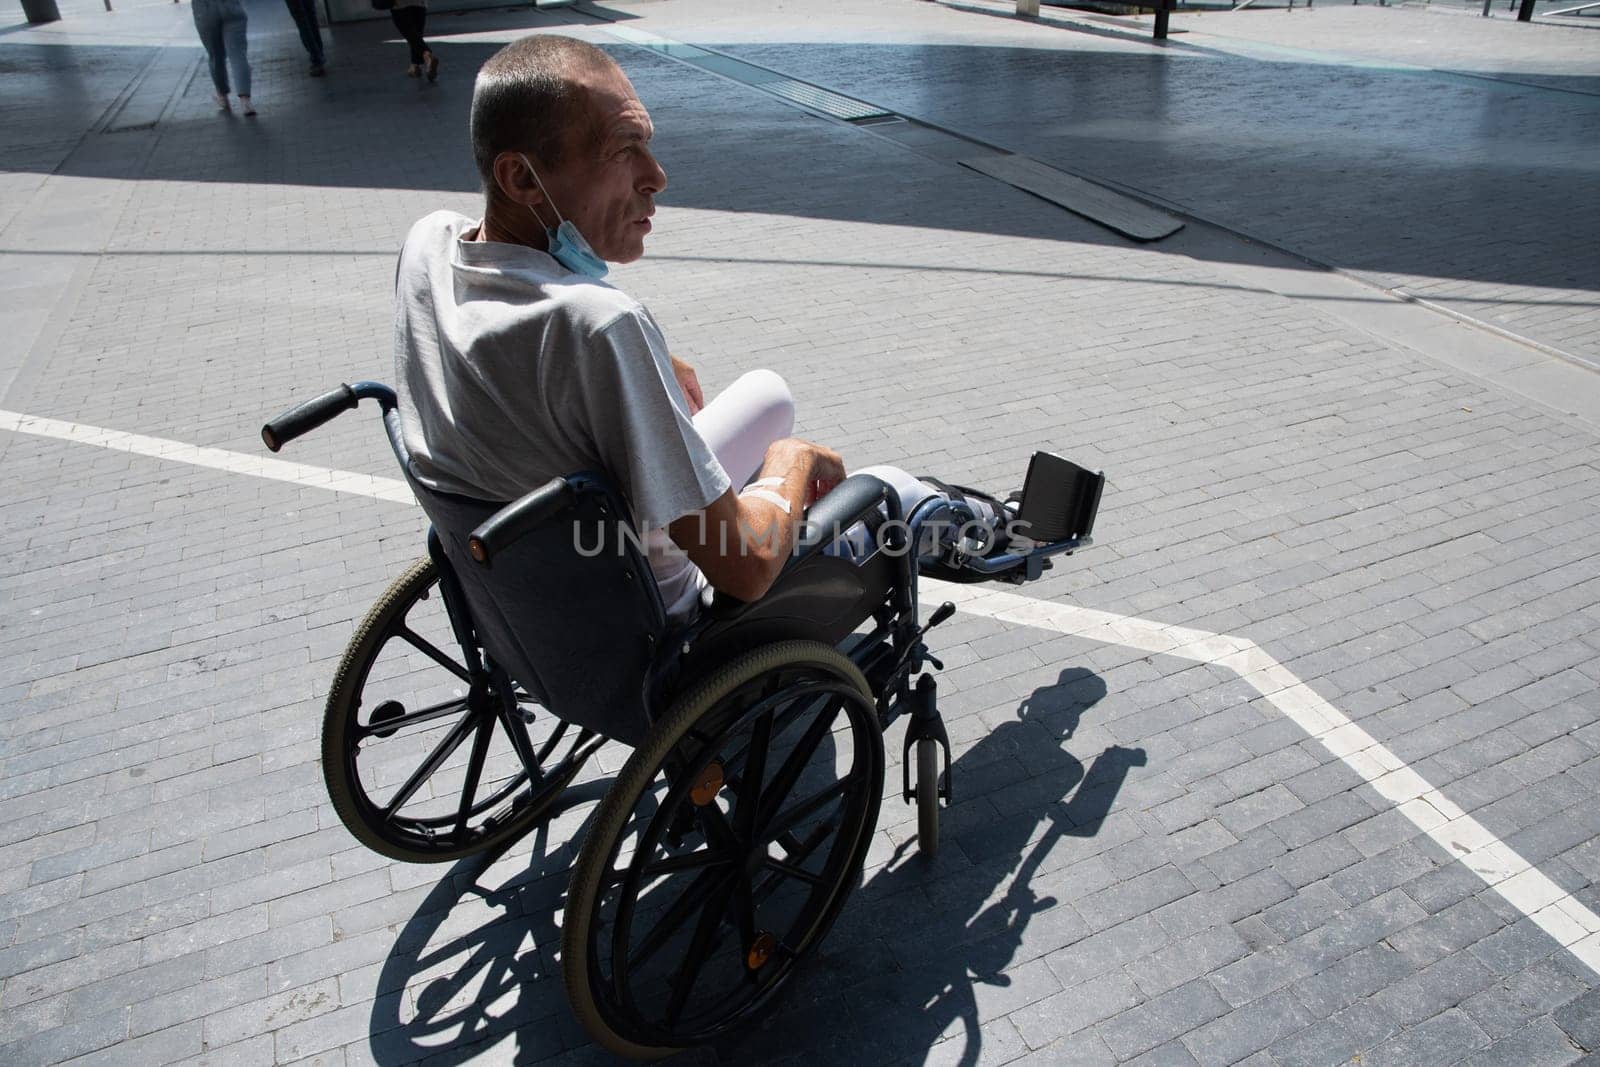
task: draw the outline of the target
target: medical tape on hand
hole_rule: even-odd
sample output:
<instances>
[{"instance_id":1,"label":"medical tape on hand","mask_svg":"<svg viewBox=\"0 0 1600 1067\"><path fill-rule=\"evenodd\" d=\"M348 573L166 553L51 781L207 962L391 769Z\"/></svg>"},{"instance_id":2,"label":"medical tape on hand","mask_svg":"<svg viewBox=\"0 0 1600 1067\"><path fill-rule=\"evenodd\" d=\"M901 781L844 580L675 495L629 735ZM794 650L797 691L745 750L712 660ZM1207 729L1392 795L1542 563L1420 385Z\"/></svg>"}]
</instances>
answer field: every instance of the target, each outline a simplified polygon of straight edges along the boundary
<instances>
[{"instance_id":1,"label":"medical tape on hand","mask_svg":"<svg viewBox=\"0 0 1600 1067\"><path fill-rule=\"evenodd\" d=\"M740 493L741 498L747 496L767 501L781 508L785 515L791 514L791 504L786 498L767 489L753 487L761 483L753 483L752 487L748 487Z\"/></svg>"}]
</instances>

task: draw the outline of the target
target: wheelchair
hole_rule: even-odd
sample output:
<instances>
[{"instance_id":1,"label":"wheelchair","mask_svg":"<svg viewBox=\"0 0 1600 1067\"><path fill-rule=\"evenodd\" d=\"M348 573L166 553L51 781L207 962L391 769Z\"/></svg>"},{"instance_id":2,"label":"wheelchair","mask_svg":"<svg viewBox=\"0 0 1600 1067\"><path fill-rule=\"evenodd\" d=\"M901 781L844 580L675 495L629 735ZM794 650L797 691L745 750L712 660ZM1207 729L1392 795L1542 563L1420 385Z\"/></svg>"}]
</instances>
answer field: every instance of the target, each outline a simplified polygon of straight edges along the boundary
<instances>
[{"instance_id":1,"label":"wheelchair","mask_svg":"<svg viewBox=\"0 0 1600 1067\"><path fill-rule=\"evenodd\" d=\"M800 543L768 594L753 603L712 595L688 624L670 624L625 503L600 472L557 478L511 503L480 501L431 490L413 479L392 389L366 381L333 390L265 424L262 439L272 451L366 400L377 401L392 449L431 525L426 552L385 591L354 632L327 696L321 762L333 809L359 842L391 859L426 863L496 852L561 815L564 795L608 739L632 748L587 822L565 896L560 949L565 988L574 1013L596 1043L622 1057L655 1058L711 1041L758 1016L821 941L861 874L885 790L884 731L906 716L901 796L916 807L919 851L936 852L940 806L951 798L950 747L938 711L926 634L956 611L947 601L919 623L918 576L1019 582L1038 577L1051 558L1089 545L1104 478L1045 452L1033 457L1016 517L1030 537L981 552L964 536L935 558L919 559L924 529L973 518L972 508L936 497L903 517L897 494L871 475L851 475L806 511ZM846 531L869 532L867 554L829 550Z\"/></svg>"}]
</instances>

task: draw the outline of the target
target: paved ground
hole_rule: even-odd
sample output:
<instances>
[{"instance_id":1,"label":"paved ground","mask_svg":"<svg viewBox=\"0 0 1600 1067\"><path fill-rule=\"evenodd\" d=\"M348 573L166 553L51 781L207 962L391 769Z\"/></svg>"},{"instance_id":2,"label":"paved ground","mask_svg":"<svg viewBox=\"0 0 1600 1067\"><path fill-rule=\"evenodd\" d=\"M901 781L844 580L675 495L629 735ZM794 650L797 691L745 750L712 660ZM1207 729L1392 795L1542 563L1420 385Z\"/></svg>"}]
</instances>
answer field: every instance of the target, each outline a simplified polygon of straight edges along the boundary
<instances>
[{"instance_id":1,"label":"paved ground","mask_svg":"<svg viewBox=\"0 0 1600 1067\"><path fill-rule=\"evenodd\" d=\"M647 260L618 272L714 389L753 364L778 368L795 386L803 433L839 446L852 466L887 460L1001 488L1038 446L1108 470L1099 546L1020 592L1040 602L1143 620L1073 634L964 611L937 634L960 792L937 864L910 856L910 809L888 801L868 873L814 969L767 1025L714 1051L723 1060L1107 1063L1569 1063L1600 1046L1594 955L1534 923L1527 892L1495 891L1238 672L1140 637L1170 624L1246 638L1525 860L1583 915L1600 908L1599 380L1587 369L1202 224L1143 248L987 178L608 38L603 17L716 48L1122 186L1581 358L1596 358L1595 133L1600 62L1592 30L1363 7L1174 18L1188 33L1163 50L1112 24L1050 11L1086 32L993 17L994 4L663 2L556 15L513 11L432 20L444 74L433 88L403 78L403 48L381 22L338 28L327 80L311 81L283 10L251 4L259 119L214 114L184 6L73 7L61 24L0 34L7 173L0 177L0 409L255 457L261 418L336 381L386 376L391 256L409 220L437 206L475 207L463 122L472 69L504 39L554 27L613 45L654 114L671 183ZM321 700L353 623L422 543L414 507L250 475L174 445L165 458L0 429L0 979L0 1062L597 1062L566 1011L552 951L576 814L488 868L390 865L354 844L324 799L316 754ZM296 461L387 477L393 467L373 420L349 417L293 446Z\"/></svg>"}]
</instances>

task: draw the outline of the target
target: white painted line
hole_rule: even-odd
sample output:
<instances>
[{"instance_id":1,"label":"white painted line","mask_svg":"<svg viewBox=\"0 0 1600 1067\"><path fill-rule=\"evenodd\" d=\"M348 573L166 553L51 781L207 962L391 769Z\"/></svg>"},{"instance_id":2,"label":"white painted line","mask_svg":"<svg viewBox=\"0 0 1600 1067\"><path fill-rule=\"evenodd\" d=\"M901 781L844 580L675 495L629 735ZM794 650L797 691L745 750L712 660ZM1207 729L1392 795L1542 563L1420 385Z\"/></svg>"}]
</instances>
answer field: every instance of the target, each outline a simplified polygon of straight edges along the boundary
<instances>
[{"instance_id":1,"label":"white painted line","mask_svg":"<svg viewBox=\"0 0 1600 1067\"><path fill-rule=\"evenodd\" d=\"M939 592L924 598L932 602L941 594L968 613L1222 666L1236 671L1270 703L1351 768L1410 821L1596 973L1600 972L1600 918L1441 794L1386 747L1247 639L1202 633L1145 620L1036 600L1005 591L923 580Z\"/></svg>"},{"instance_id":2,"label":"white painted line","mask_svg":"<svg viewBox=\"0 0 1600 1067\"><path fill-rule=\"evenodd\" d=\"M1383 745L1248 639L1035 599L987 587L923 579L926 589L970 614L1228 668L1249 682L1266 700L1357 773L1404 816L1592 970L1600 975L1600 918L1448 799ZM386 501L416 504L404 481L304 465L0 410L0 430L8 430Z\"/></svg>"},{"instance_id":3,"label":"white painted line","mask_svg":"<svg viewBox=\"0 0 1600 1067\"><path fill-rule=\"evenodd\" d=\"M251 456L230 451L0 410L0 429L83 444L232 473L365 496L386 501L415 504L414 496L404 481L295 463L262 456Z\"/></svg>"}]
</instances>

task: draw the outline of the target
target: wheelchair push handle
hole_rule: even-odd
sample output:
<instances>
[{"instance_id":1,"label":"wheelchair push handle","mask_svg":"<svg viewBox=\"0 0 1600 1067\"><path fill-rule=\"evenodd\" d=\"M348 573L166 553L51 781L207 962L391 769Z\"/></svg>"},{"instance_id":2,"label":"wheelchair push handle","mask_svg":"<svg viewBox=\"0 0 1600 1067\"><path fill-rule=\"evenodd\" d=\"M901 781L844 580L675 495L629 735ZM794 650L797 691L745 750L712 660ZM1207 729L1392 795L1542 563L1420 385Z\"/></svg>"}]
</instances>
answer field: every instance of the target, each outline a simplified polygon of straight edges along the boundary
<instances>
[{"instance_id":1,"label":"wheelchair push handle","mask_svg":"<svg viewBox=\"0 0 1600 1067\"><path fill-rule=\"evenodd\" d=\"M576 499L576 491L566 478L557 477L498 511L473 530L467 539L468 551L477 563L487 566L491 564L493 557L530 531L540 526L572 505Z\"/></svg>"},{"instance_id":2,"label":"wheelchair push handle","mask_svg":"<svg viewBox=\"0 0 1600 1067\"><path fill-rule=\"evenodd\" d=\"M290 441L324 424L345 411L356 408L359 399L356 390L346 383L337 388L293 408L262 426L261 435L267 448L275 453Z\"/></svg>"}]
</instances>

